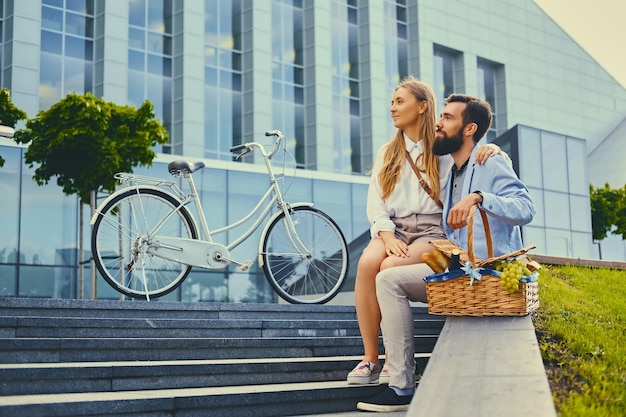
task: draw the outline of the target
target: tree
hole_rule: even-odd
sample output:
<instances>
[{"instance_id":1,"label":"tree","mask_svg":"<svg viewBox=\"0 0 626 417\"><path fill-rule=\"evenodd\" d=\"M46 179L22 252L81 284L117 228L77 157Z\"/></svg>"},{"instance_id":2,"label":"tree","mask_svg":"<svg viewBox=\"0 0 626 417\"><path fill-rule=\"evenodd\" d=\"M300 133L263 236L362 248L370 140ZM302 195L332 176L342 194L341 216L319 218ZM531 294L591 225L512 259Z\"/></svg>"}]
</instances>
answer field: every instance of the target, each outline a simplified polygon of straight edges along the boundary
<instances>
[{"instance_id":1,"label":"tree","mask_svg":"<svg viewBox=\"0 0 626 417\"><path fill-rule=\"evenodd\" d=\"M66 195L76 194L82 204L89 204L93 214L96 192L103 190L113 193L117 183L113 176L116 172L132 172L136 165L150 166L156 154L151 147L168 142L168 133L158 120L154 119L153 106L147 99L137 110L134 106L120 106L89 94L81 95L72 93L45 111L40 111L36 118L28 120L25 128L17 131L14 137L17 143L29 144L23 160L31 167L37 165L33 179L40 185L47 184L53 176ZM80 213L79 280L79 298L83 296L83 209ZM96 297L95 269L92 262L92 298Z\"/></svg>"},{"instance_id":2,"label":"tree","mask_svg":"<svg viewBox=\"0 0 626 417\"><path fill-rule=\"evenodd\" d=\"M590 184L591 217L592 215L592 235L594 240L600 241L607 237L608 234L621 234L623 239L626 239L626 185L620 189L611 189L607 182L603 188L596 188Z\"/></svg>"},{"instance_id":3,"label":"tree","mask_svg":"<svg viewBox=\"0 0 626 417\"><path fill-rule=\"evenodd\" d=\"M156 145L166 143L168 139L168 133L158 120L154 119L153 105L147 100L138 110L133 106L120 106L89 94L79 95L72 93L45 111L40 111L36 118L28 120L25 129L18 130L15 135L17 143L30 144L24 156L25 161L31 168L38 163L33 179L40 185L47 184L53 176L66 195L77 194L83 204L90 204L90 193L102 190L113 192L117 182L112 175L118 172L132 172L133 167L139 165L150 166L156 154L151 148Z\"/></svg>"},{"instance_id":4,"label":"tree","mask_svg":"<svg viewBox=\"0 0 626 417\"><path fill-rule=\"evenodd\" d=\"M12 103L11 98L10 91L7 89L2 89L0 92L0 125L8 126L14 128L16 123L27 118L27 113L20 109ZM0 167L4 166L4 159L0 155Z\"/></svg>"}]
</instances>

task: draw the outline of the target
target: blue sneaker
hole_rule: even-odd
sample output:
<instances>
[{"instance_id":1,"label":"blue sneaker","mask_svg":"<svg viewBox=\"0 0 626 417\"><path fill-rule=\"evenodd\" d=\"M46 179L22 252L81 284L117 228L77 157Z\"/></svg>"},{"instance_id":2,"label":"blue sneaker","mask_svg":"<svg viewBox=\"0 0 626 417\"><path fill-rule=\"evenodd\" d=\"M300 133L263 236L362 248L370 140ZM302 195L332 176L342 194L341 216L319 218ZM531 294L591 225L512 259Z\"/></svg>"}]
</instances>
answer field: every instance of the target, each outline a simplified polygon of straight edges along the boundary
<instances>
[{"instance_id":1,"label":"blue sneaker","mask_svg":"<svg viewBox=\"0 0 626 417\"><path fill-rule=\"evenodd\" d=\"M404 396L400 396L391 388L387 387L384 391L367 401L357 403L357 409L365 411L382 412L387 412L404 411L408 410L410 404L414 394Z\"/></svg>"}]
</instances>

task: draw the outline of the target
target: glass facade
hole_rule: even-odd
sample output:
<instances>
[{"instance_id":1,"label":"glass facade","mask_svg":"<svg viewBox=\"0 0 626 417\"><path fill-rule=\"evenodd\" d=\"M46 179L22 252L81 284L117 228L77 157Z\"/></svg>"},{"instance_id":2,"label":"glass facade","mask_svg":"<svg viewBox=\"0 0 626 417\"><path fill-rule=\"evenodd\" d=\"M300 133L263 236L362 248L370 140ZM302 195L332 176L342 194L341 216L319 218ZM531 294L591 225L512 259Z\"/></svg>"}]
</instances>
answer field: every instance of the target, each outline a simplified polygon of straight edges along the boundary
<instances>
[{"instance_id":1,"label":"glass facade","mask_svg":"<svg viewBox=\"0 0 626 417\"><path fill-rule=\"evenodd\" d=\"M536 244L538 253L545 253L555 256L592 258L591 224L588 175L585 161L587 157L586 142L581 139L519 125L506 132L495 140L513 159L514 167L520 178L526 185L536 205L537 213L532 222L523 228L525 244Z\"/></svg>"},{"instance_id":2,"label":"glass facade","mask_svg":"<svg viewBox=\"0 0 626 417\"><path fill-rule=\"evenodd\" d=\"M272 0L272 69L273 126L281 126L281 131L289 141L285 149L295 156L298 167L303 168L311 167L307 162L307 139L305 135L304 79L305 75L304 50L305 43L303 26L304 20L304 12L302 8L302 1L295 0Z\"/></svg>"},{"instance_id":3,"label":"glass facade","mask_svg":"<svg viewBox=\"0 0 626 417\"><path fill-rule=\"evenodd\" d=\"M333 141L334 145L332 157L335 171L343 173L362 172L361 149L361 108L360 79L361 75L359 57L359 18L361 14L356 0L332 0L331 7L331 28L333 41L332 46L333 82L332 88L333 100Z\"/></svg>"},{"instance_id":4,"label":"glass facade","mask_svg":"<svg viewBox=\"0 0 626 417\"><path fill-rule=\"evenodd\" d=\"M129 2L128 39L128 102L138 107L147 99L154 105L154 112L156 116L168 130L171 130L172 114L172 78L173 16L172 0L134 0ZM169 145L160 145L158 151L170 153Z\"/></svg>"},{"instance_id":5,"label":"glass facade","mask_svg":"<svg viewBox=\"0 0 626 417\"><path fill-rule=\"evenodd\" d=\"M10 203L0 205L0 234L3 238L0 242L0 296L79 298L78 290L79 272L77 257L80 242L78 229L79 205L77 199L63 195L54 183L40 187L32 179L33 171L25 167L23 160L24 149L0 146L0 152L6 161L0 172L0 190ZM277 296L269 286L256 258L261 227L252 236L230 252L232 258L239 261L252 260L253 266L243 273L235 265L221 271L211 271L194 268L181 287L160 299L165 300L250 302L278 302ZM243 218L256 204L268 185L267 174L207 167L194 175L209 227L213 230ZM350 195L359 200L365 197L367 185L289 176L299 171L288 170L280 183L285 197L289 202L314 201L315 207L328 213L339 225L347 240L351 242L369 228L361 213L344 210L346 206L362 207L363 201L351 202ZM215 237L215 242L224 244L236 240L251 224L254 219ZM151 168L136 168L135 173L169 179L166 162L156 162ZM121 296L98 276L95 292L99 299L116 299ZM89 262L85 265L83 299L91 294ZM87 213L85 240L86 249L84 259L90 259L89 245L90 237ZM336 199L337 195L349 196L347 199ZM192 210L197 222L197 212Z\"/></svg>"},{"instance_id":6,"label":"glass facade","mask_svg":"<svg viewBox=\"0 0 626 417\"><path fill-rule=\"evenodd\" d=\"M46 109L63 98L69 93L75 92L80 94L93 91L94 33L94 5L93 0L43 0L41 4L41 36L40 65L46 71L40 71L39 90L39 109Z\"/></svg>"},{"instance_id":7,"label":"glass facade","mask_svg":"<svg viewBox=\"0 0 626 417\"><path fill-rule=\"evenodd\" d=\"M242 32L241 0L204 0L205 19L204 36L204 157L222 160L228 160L233 159L229 149L232 145L242 143Z\"/></svg>"},{"instance_id":8,"label":"glass facade","mask_svg":"<svg viewBox=\"0 0 626 417\"><path fill-rule=\"evenodd\" d=\"M435 46L433 59L434 63L434 79L433 90L436 96L439 114L445 105L445 99L451 94L455 92L465 92L460 88L461 80L463 75L458 61L462 60L462 54L458 52L445 48L439 46Z\"/></svg>"}]
</instances>

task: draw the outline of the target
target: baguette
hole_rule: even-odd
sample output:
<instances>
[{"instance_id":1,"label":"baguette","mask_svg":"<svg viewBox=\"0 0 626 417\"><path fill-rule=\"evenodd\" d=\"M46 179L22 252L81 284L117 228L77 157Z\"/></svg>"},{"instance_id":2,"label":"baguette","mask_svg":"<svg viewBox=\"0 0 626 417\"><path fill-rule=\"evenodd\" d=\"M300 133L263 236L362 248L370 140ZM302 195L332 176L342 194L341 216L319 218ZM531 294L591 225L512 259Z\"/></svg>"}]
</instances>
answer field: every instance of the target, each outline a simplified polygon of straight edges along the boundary
<instances>
[{"instance_id":1,"label":"baguette","mask_svg":"<svg viewBox=\"0 0 626 417\"><path fill-rule=\"evenodd\" d=\"M448 268L450 263L450 259L444 253L437 249L435 249L431 252L422 254L422 258L423 262L427 264L435 273L442 273Z\"/></svg>"}]
</instances>

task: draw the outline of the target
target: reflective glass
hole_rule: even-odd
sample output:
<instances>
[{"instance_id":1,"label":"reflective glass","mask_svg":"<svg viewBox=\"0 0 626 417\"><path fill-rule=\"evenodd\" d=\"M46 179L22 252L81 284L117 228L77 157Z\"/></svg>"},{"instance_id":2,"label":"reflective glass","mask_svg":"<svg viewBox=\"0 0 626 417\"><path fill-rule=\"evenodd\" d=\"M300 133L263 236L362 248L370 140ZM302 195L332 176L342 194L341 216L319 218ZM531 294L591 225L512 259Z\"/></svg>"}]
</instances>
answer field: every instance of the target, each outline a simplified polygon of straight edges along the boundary
<instances>
[{"instance_id":1,"label":"reflective glass","mask_svg":"<svg viewBox=\"0 0 626 417\"><path fill-rule=\"evenodd\" d=\"M93 37L93 26L92 19L88 18L83 15L76 14L70 13L66 13L65 18L65 33L70 34L86 37Z\"/></svg>"},{"instance_id":2,"label":"reflective glass","mask_svg":"<svg viewBox=\"0 0 626 417\"><path fill-rule=\"evenodd\" d=\"M144 79L143 74L136 71L128 71L128 98L131 103L139 107L143 102L145 98L144 89Z\"/></svg>"},{"instance_id":3,"label":"reflective glass","mask_svg":"<svg viewBox=\"0 0 626 417\"><path fill-rule=\"evenodd\" d=\"M543 188L542 153L540 134L540 130L524 127L518 127L519 138L518 142L519 158L519 175L521 180L525 183L527 187L532 187Z\"/></svg>"},{"instance_id":4,"label":"reflective glass","mask_svg":"<svg viewBox=\"0 0 626 417\"><path fill-rule=\"evenodd\" d=\"M587 232L591 233L591 214L590 200L588 196L582 196L570 195L570 200L569 204L571 220L571 227L572 231Z\"/></svg>"},{"instance_id":5,"label":"reflective glass","mask_svg":"<svg viewBox=\"0 0 626 417\"><path fill-rule=\"evenodd\" d=\"M569 230L571 225L570 218L570 213L567 207L569 207L569 199L568 194L548 191L544 191L545 222L551 228Z\"/></svg>"},{"instance_id":6,"label":"reflective glass","mask_svg":"<svg viewBox=\"0 0 626 417\"><path fill-rule=\"evenodd\" d=\"M8 265L0 261L0 296L7 296L11 297L16 296L16 288L17 266L14 264Z\"/></svg>"},{"instance_id":7,"label":"reflective glass","mask_svg":"<svg viewBox=\"0 0 626 417\"><path fill-rule=\"evenodd\" d=\"M42 29L48 29L56 31L63 31L63 12L64 11L47 7L42 7L42 12L41 21Z\"/></svg>"},{"instance_id":8,"label":"reflective glass","mask_svg":"<svg viewBox=\"0 0 626 417\"><path fill-rule=\"evenodd\" d=\"M60 267L21 265L20 270L19 292L18 297L37 297L60 298L74 298L76 293L77 271L77 266Z\"/></svg>"},{"instance_id":9,"label":"reflective glass","mask_svg":"<svg viewBox=\"0 0 626 417\"><path fill-rule=\"evenodd\" d=\"M133 1L128 2L129 11L128 9L128 21L131 25L135 26L146 27L146 0L133 0Z\"/></svg>"},{"instance_id":10,"label":"reflective glass","mask_svg":"<svg viewBox=\"0 0 626 417\"><path fill-rule=\"evenodd\" d=\"M542 159L544 188L547 190L568 192L568 176L567 163L566 142L564 136L542 131L541 134L541 153Z\"/></svg>"},{"instance_id":11,"label":"reflective glass","mask_svg":"<svg viewBox=\"0 0 626 417\"><path fill-rule=\"evenodd\" d=\"M66 4L65 6L67 9L85 14L89 13L93 13L93 6L91 5L92 1L88 0L66 0Z\"/></svg>"},{"instance_id":12,"label":"reflective glass","mask_svg":"<svg viewBox=\"0 0 626 417\"><path fill-rule=\"evenodd\" d=\"M128 53L129 69L143 72L145 69L145 55L142 51L129 50Z\"/></svg>"},{"instance_id":13,"label":"reflective glass","mask_svg":"<svg viewBox=\"0 0 626 417\"><path fill-rule=\"evenodd\" d=\"M25 170L22 176L22 215L20 223L21 254L24 258L24 263L53 265L65 264L65 251L75 251L77 247L76 237L77 233L77 196L65 196L55 182L39 187L32 179L33 174L32 170ZM51 222L52 217L55 221Z\"/></svg>"},{"instance_id":14,"label":"reflective glass","mask_svg":"<svg viewBox=\"0 0 626 417\"><path fill-rule=\"evenodd\" d=\"M337 196L351 196L350 184L334 181L317 180L313 182L313 200L315 207L329 215L337 224L341 230L350 231L352 220L350 211L346 210L346 204L351 204L343 198L337 198Z\"/></svg>"},{"instance_id":15,"label":"reflective glass","mask_svg":"<svg viewBox=\"0 0 626 417\"><path fill-rule=\"evenodd\" d=\"M216 272L205 270L198 268L194 268L183 283L182 287L181 296L181 301L202 302L224 302L228 301L227 272L221 271Z\"/></svg>"},{"instance_id":16,"label":"reflective glass","mask_svg":"<svg viewBox=\"0 0 626 417\"><path fill-rule=\"evenodd\" d=\"M61 34L53 33L48 31L42 30L41 35L41 51L44 52L55 53L53 54L62 55L63 38ZM46 67L41 66L45 69Z\"/></svg>"},{"instance_id":17,"label":"reflective glass","mask_svg":"<svg viewBox=\"0 0 626 417\"><path fill-rule=\"evenodd\" d=\"M130 27L129 30L129 48L141 49L145 49L145 31Z\"/></svg>"},{"instance_id":18,"label":"reflective glass","mask_svg":"<svg viewBox=\"0 0 626 417\"><path fill-rule=\"evenodd\" d=\"M76 58L83 60L93 61L92 50L92 42L88 41L83 38L79 38L71 36L65 36L65 55L69 57Z\"/></svg>"},{"instance_id":19,"label":"reflective glass","mask_svg":"<svg viewBox=\"0 0 626 417\"><path fill-rule=\"evenodd\" d=\"M0 204L0 265L8 263L10 259L15 259L15 255L18 245L19 220L20 216L19 207L19 187L14 186L20 182L21 149L19 148L0 146L0 154L5 160L4 166L0 170L0 194L2 197L2 204ZM11 280L3 284L0 280L0 292L2 286L12 284ZM14 273L11 277L15 278Z\"/></svg>"},{"instance_id":20,"label":"reflective glass","mask_svg":"<svg viewBox=\"0 0 626 417\"><path fill-rule=\"evenodd\" d=\"M85 85L85 62L82 60L66 58L64 68L64 83L63 94L64 96L70 93L75 92L79 94L82 94L86 92Z\"/></svg>"},{"instance_id":21,"label":"reflective glass","mask_svg":"<svg viewBox=\"0 0 626 417\"><path fill-rule=\"evenodd\" d=\"M368 185L364 184L352 184L351 191L351 202L352 214L351 212L352 220L351 233L346 235L346 239L350 241L356 238L365 232L369 233L370 224L367 218L366 207Z\"/></svg>"},{"instance_id":22,"label":"reflective glass","mask_svg":"<svg viewBox=\"0 0 626 417\"><path fill-rule=\"evenodd\" d=\"M42 4L48 5L60 8L64 7L63 6L63 0L42 0Z\"/></svg>"},{"instance_id":23,"label":"reflective glass","mask_svg":"<svg viewBox=\"0 0 626 417\"><path fill-rule=\"evenodd\" d=\"M587 156L586 143L585 141L571 138L567 138L567 161L570 193L588 196L589 192L587 172Z\"/></svg>"},{"instance_id":24,"label":"reflective glass","mask_svg":"<svg viewBox=\"0 0 626 417\"><path fill-rule=\"evenodd\" d=\"M41 53L41 67L46 69L46 71L41 71L40 76L41 78L39 88L39 109L46 109L61 99L62 69L62 56L45 53Z\"/></svg>"}]
</instances>

